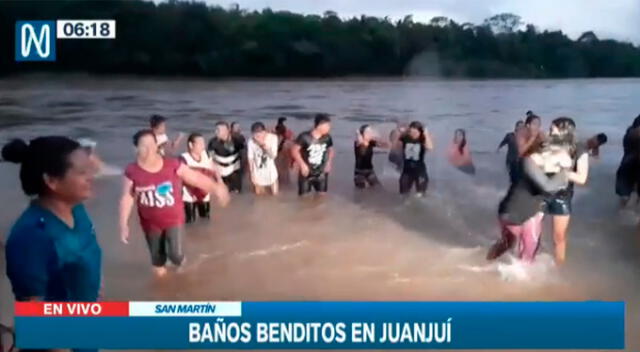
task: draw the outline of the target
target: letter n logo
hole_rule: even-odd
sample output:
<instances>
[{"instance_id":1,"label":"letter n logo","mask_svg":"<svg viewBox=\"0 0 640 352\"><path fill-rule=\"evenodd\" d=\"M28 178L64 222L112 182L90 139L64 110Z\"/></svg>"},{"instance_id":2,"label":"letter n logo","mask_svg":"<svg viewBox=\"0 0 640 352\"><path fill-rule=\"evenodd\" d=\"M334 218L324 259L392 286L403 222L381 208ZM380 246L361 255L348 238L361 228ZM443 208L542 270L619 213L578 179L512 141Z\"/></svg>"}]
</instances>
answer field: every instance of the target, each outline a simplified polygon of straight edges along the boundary
<instances>
[{"instance_id":1,"label":"letter n logo","mask_svg":"<svg viewBox=\"0 0 640 352\"><path fill-rule=\"evenodd\" d=\"M56 26L54 21L16 21L15 38L15 61L56 61L56 49L55 44L56 32Z\"/></svg>"}]
</instances>

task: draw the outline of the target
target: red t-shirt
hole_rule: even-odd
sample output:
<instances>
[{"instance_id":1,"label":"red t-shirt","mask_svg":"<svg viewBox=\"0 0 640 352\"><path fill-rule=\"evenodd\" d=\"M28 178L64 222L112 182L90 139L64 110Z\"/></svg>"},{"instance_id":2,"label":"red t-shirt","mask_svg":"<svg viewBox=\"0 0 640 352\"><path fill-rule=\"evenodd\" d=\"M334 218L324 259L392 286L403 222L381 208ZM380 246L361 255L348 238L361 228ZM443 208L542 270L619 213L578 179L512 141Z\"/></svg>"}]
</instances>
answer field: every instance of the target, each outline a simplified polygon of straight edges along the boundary
<instances>
[{"instance_id":1,"label":"red t-shirt","mask_svg":"<svg viewBox=\"0 0 640 352\"><path fill-rule=\"evenodd\" d=\"M125 176L133 182L133 195L136 200L141 226L146 233L157 233L172 227L182 226L185 222L184 215L182 193L182 181L176 173L181 164L178 159L170 158L166 158L160 171L153 173L147 171L143 169L136 163L129 164L125 170Z\"/></svg>"}]
</instances>

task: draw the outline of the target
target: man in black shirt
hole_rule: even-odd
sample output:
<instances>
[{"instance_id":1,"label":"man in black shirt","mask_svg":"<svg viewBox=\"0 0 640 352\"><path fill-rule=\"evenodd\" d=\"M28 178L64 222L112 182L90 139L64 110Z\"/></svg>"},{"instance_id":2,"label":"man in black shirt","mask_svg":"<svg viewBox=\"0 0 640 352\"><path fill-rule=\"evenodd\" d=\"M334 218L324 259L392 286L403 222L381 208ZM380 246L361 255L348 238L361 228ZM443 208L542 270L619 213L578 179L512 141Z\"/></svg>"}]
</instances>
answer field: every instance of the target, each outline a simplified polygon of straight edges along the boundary
<instances>
[{"instance_id":1,"label":"man in black shirt","mask_svg":"<svg viewBox=\"0 0 640 352\"><path fill-rule=\"evenodd\" d=\"M314 129L299 135L294 146L292 148L292 154L294 159L300 170L298 182L300 196L310 192L312 188L317 192L322 193L326 193L328 188L328 175L331 170L334 154L332 138L329 134L331 126L331 122L329 116L325 114L318 114L315 118Z\"/></svg>"}]
</instances>

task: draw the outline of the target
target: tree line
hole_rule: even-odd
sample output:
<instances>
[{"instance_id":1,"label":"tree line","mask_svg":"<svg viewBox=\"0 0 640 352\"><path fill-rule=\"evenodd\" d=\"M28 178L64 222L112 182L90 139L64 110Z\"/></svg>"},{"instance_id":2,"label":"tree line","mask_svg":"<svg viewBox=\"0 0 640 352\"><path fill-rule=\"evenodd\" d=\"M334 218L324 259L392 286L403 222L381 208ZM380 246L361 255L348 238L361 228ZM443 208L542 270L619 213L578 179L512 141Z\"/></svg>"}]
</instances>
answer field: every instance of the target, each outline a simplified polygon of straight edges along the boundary
<instances>
[{"instance_id":1,"label":"tree line","mask_svg":"<svg viewBox=\"0 0 640 352\"><path fill-rule=\"evenodd\" d=\"M351 75L364 76L427 76L471 78L558 78L581 77L640 77L640 48L628 43L611 40L601 40L592 32L587 32L575 41L560 31L540 31L532 24L524 24L519 16L512 14L500 14L485 20L482 24L458 23L446 17L435 17L428 23L415 22L410 15L398 20L365 16L342 19L337 13L328 11L322 15L305 15L284 11L247 11L236 6L224 8L199 2L172 1L160 3L136 0L66 1L0 1L0 74L40 71L77 71L110 74L186 75L216 77L334 77ZM15 21L29 19L115 19L117 23L117 40L57 40L57 61L53 63L16 63L14 57Z\"/></svg>"}]
</instances>

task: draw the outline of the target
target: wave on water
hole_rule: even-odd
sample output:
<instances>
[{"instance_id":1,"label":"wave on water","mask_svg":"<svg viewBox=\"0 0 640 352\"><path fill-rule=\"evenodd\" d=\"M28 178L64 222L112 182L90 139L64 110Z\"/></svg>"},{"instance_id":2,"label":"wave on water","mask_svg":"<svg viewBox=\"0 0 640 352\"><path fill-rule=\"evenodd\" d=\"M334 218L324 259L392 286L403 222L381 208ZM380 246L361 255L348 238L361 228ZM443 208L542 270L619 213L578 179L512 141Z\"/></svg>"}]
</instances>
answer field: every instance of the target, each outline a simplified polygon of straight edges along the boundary
<instances>
[{"instance_id":1,"label":"wave on water","mask_svg":"<svg viewBox=\"0 0 640 352\"><path fill-rule=\"evenodd\" d=\"M263 110L301 110L305 108L304 106L292 104L285 104L281 105L268 105L261 108Z\"/></svg>"},{"instance_id":2,"label":"wave on water","mask_svg":"<svg viewBox=\"0 0 640 352\"><path fill-rule=\"evenodd\" d=\"M501 280L509 282L520 282L541 283L555 280L557 271L553 258L549 255L543 253L538 255L533 263L524 262L509 254L504 261L499 261L484 265L467 265L463 264L458 266L459 269L475 273L497 274Z\"/></svg>"},{"instance_id":3,"label":"wave on water","mask_svg":"<svg viewBox=\"0 0 640 352\"><path fill-rule=\"evenodd\" d=\"M277 244L264 249L255 250L247 253L240 253L238 256L239 258L244 259L249 257L260 256L264 256L280 252L282 252L301 247L308 245L308 241L304 240L293 243L279 245Z\"/></svg>"},{"instance_id":4,"label":"wave on water","mask_svg":"<svg viewBox=\"0 0 640 352\"><path fill-rule=\"evenodd\" d=\"M398 180L401 174L399 170L397 169L395 165L389 162L385 162L383 167L383 171L381 177L383 179L391 179Z\"/></svg>"},{"instance_id":5,"label":"wave on water","mask_svg":"<svg viewBox=\"0 0 640 352\"><path fill-rule=\"evenodd\" d=\"M121 96L113 96L105 98L106 101L125 101L132 100L136 99L136 96L132 95L123 95Z\"/></svg>"},{"instance_id":6,"label":"wave on water","mask_svg":"<svg viewBox=\"0 0 640 352\"><path fill-rule=\"evenodd\" d=\"M379 116L367 115L360 115L356 116L346 116L342 118L345 120L359 122L368 122L381 123L386 121L387 120L383 117Z\"/></svg>"}]
</instances>

